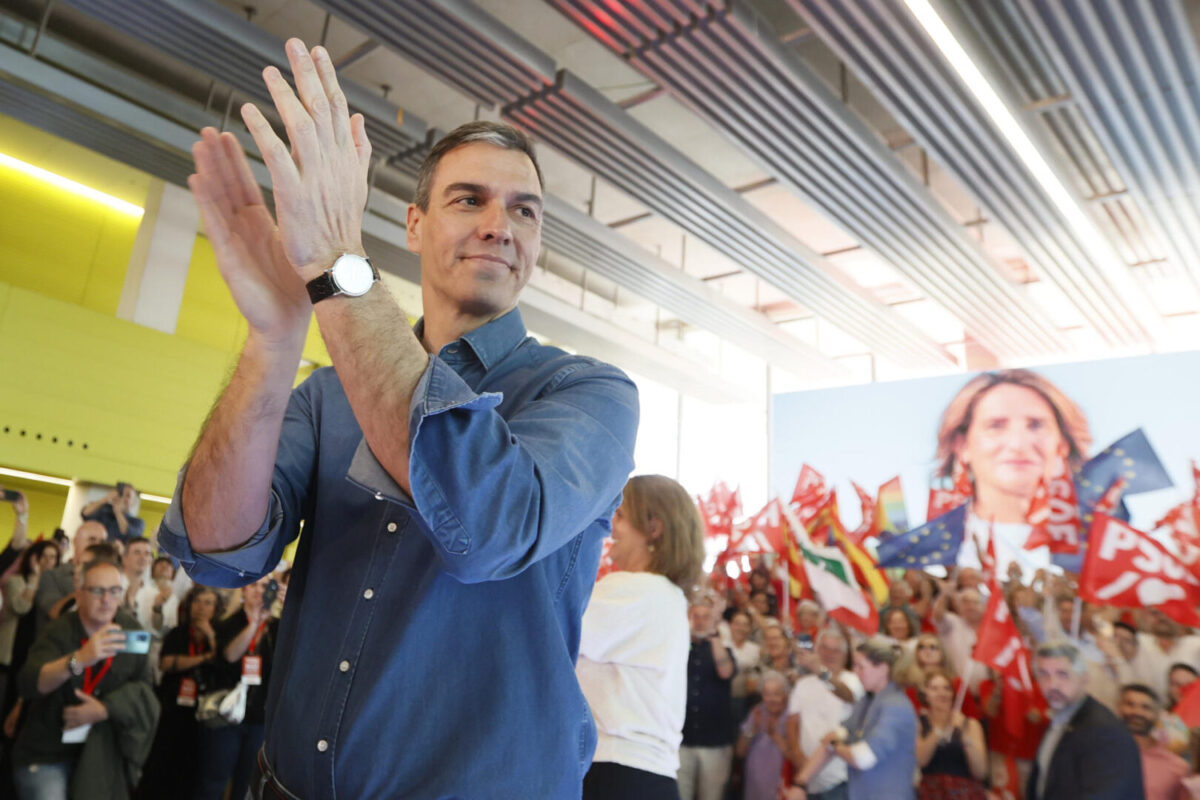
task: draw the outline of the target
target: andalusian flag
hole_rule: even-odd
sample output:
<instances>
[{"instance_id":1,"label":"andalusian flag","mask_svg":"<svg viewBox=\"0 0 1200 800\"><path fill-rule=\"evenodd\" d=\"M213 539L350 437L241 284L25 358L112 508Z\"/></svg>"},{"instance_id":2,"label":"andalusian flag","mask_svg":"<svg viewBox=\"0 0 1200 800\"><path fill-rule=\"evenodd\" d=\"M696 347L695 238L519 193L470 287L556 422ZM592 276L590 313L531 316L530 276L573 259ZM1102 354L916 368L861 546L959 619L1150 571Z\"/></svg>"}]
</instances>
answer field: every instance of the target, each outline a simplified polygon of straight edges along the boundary
<instances>
[{"instance_id":1,"label":"andalusian flag","mask_svg":"<svg viewBox=\"0 0 1200 800\"><path fill-rule=\"evenodd\" d=\"M852 570L844 555L836 548L813 546L800 548L804 567L810 585L828 614L832 619L869 635L877 633L879 629L879 618L877 608L864 591L855 583Z\"/></svg>"},{"instance_id":2,"label":"andalusian flag","mask_svg":"<svg viewBox=\"0 0 1200 800\"><path fill-rule=\"evenodd\" d=\"M886 602L889 592L889 585L886 577L880 570L874 558L865 550L848 534L840 520L836 489L832 489L822 511L815 519L815 523L828 528L829 532L828 540L831 546L835 546L842 551L852 566L854 577L858 584L869 589L877 604L882 605ZM816 535L816 530L809 530L810 535L820 541L820 537Z\"/></svg>"}]
</instances>

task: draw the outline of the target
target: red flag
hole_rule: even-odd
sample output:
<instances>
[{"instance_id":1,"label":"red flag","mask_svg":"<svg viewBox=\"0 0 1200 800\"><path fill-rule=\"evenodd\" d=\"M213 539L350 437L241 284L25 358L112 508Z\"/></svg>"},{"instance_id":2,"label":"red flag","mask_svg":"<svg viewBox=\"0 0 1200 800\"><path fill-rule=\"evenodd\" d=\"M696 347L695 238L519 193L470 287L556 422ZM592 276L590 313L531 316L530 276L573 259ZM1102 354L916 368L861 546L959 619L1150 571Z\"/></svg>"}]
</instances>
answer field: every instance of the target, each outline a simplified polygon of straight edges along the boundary
<instances>
[{"instance_id":1,"label":"red flag","mask_svg":"<svg viewBox=\"0 0 1200 800\"><path fill-rule=\"evenodd\" d=\"M1065 461L1060 463L1059 469L1048 481L1043 479L1039 484L1027 513L1027 521L1033 527L1024 549L1033 549L1048 544L1051 553L1077 555L1080 547L1081 521L1074 481Z\"/></svg>"},{"instance_id":2,"label":"red flag","mask_svg":"<svg viewBox=\"0 0 1200 800\"><path fill-rule=\"evenodd\" d=\"M819 501L826 495L827 491L824 477L808 464L804 464L798 477L790 503L793 507L809 505Z\"/></svg>"},{"instance_id":3,"label":"red flag","mask_svg":"<svg viewBox=\"0 0 1200 800\"><path fill-rule=\"evenodd\" d=\"M1120 503L1124 490L1127 485L1127 481L1122 477L1118 477L1112 483L1091 510L1090 515L1103 514L1110 515L1116 510Z\"/></svg>"},{"instance_id":4,"label":"red flag","mask_svg":"<svg viewBox=\"0 0 1200 800\"><path fill-rule=\"evenodd\" d=\"M613 541L611 537L603 539L602 548L602 552L596 580L599 580L612 572L616 571L616 567L611 558L610 553Z\"/></svg>"},{"instance_id":5,"label":"red flag","mask_svg":"<svg viewBox=\"0 0 1200 800\"><path fill-rule=\"evenodd\" d=\"M771 500L754 516L736 526L729 548L731 550L772 552L781 554L785 552L785 525L778 498Z\"/></svg>"},{"instance_id":6,"label":"red flag","mask_svg":"<svg viewBox=\"0 0 1200 800\"><path fill-rule=\"evenodd\" d=\"M953 484L951 489L930 489L926 520L933 520L960 506L973 496L974 490L967 470L957 459L953 471Z\"/></svg>"},{"instance_id":7,"label":"red flag","mask_svg":"<svg viewBox=\"0 0 1200 800\"><path fill-rule=\"evenodd\" d=\"M1200 614L1196 611L1200 602L1200 580L1175 556L1145 534L1121 521L1105 515L1096 515L1089 532L1089 540L1080 577L1080 597L1090 602L1123 608L1156 607L1169 617L1186 626L1200 626Z\"/></svg>"},{"instance_id":8,"label":"red flag","mask_svg":"<svg viewBox=\"0 0 1200 800\"><path fill-rule=\"evenodd\" d=\"M869 537L877 537L879 532L876 500L864 489L856 483L851 481L860 501L862 521L857 529L846 533L854 545L861 545L864 540Z\"/></svg>"},{"instance_id":9,"label":"red flag","mask_svg":"<svg viewBox=\"0 0 1200 800\"><path fill-rule=\"evenodd\" d=\"M1026 711L1033 702L1033 683L1031 677L1029 653L1012 618L998 581L994 579L990 583L991 594L984 619L978 631L977 640L973 654L974 660L993 668L999 673L1005 688L1003 707L1005 729L1015 738L1020 736Z\"/></svg>"}]
</instances>

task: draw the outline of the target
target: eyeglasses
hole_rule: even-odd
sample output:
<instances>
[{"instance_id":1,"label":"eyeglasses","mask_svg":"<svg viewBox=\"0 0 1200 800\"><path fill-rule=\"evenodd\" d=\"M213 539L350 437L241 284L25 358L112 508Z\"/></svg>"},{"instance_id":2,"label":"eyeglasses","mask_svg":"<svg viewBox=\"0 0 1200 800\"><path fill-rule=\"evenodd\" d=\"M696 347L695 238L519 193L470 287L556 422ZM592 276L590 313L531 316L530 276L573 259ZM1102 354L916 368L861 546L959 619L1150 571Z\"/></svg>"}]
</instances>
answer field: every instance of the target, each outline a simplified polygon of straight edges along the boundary
<instances>
[{"instance_id":1,"label":"eyeglasses","mask_svg":"<svg viewBox=\"0 0 1200 800\"><path fill-rule=\"evenodd\" d=\"M97 599L103 598L106 594L111 597L118 598L123 594L124 589L121 585L108 587L86 586L82 589L87 592Z\"/></svg>"}]
</instances>

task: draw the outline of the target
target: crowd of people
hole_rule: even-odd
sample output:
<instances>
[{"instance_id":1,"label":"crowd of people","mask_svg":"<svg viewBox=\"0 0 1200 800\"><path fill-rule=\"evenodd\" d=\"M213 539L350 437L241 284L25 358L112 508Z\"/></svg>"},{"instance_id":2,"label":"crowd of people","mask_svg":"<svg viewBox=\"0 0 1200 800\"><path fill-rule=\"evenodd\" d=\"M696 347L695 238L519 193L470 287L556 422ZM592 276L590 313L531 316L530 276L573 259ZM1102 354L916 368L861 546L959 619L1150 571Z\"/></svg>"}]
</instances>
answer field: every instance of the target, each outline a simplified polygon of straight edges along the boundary
<instances>
[{"instance_id":1,"label":"crowd of people","mask_svg":"<svg viewBox=\"0 0 1200 800\"><path fill-rule=\"evenodd\" d=\"M28 501L19 491L12 502L17 520L11 541L0 555L0 711L3 721L1 795L28 800L86 800L245 797L256 754L263 741L266 692L288 573L271 574L236 591L195 584L167 556L155 556L155 545L142 535L143 521L135 516L137 491L126 485L83 508L83 520L73 536L30 541L27 533Z\"/></svg>"}]
</instances>

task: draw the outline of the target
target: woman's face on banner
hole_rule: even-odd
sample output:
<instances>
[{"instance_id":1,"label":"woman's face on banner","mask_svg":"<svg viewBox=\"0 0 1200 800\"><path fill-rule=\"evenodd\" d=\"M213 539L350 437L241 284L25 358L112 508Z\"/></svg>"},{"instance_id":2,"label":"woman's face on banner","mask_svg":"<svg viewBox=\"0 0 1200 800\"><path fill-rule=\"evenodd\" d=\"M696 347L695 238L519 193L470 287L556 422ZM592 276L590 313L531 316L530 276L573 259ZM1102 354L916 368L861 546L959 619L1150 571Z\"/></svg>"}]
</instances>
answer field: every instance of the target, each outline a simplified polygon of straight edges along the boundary
<instances>
[{"instance_id":1,"label":"woman's face on banner","mask_svg":"<svg viewBox=\"0 0 1200 800\"><path fill-rule=\"evenodd\" d=\"M1053 409L1039 393L1026 387L1004 383L986 391L976 403L971 423L958 448L958 457L972 472L977 489L985 487L1009 494L1032 498L1040 478L1052 476L1068 453L1068 446L1058 426Z\"/></svg>"}]
</instances>

